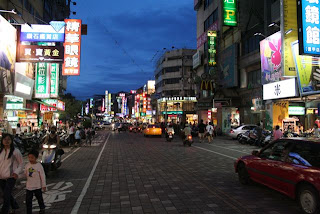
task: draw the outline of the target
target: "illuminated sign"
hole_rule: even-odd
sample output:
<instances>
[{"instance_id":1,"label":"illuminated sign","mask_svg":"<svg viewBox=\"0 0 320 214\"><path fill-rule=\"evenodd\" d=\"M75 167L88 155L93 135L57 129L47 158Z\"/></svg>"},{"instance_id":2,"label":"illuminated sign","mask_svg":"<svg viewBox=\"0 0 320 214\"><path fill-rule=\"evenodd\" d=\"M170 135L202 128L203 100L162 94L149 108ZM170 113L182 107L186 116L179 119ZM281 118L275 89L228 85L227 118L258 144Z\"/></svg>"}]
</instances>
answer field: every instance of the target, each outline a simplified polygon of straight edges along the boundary
<instances>
[{"instance_id":1,"label":"illuminated sign","mask_svg":"<svg viewBox=\"0 0 320 214\"><path fill-rule=\"evenodd\" d=\"M208 29L209 30L205 32L200 35L197 39L197 49L198 49L204 44L207 42L208 37L207 35L208 31L218 31L219 27L219 22L217 21L213 23Z\"/></svg>"},{"instance_id":2,"label":"illuminated sign","mask_svg":"<svg viewBox=\"0 0 320 214\"><path fill-rule=\"evenodd\" d=\"M126 96L125 93L119 93L119 97L125 97Z\"/></svg>"},{"instance_id":3,"label":"illuminated sign","mask_svg":"<svg viewBox=\"0 0 320 214\"><path fill-rule=\"evenodd\" d=\"M55 99L42 99L43 102L54 107L51 107L41 104L40 107L41 111L57 111L57 109L61 111L65 111L65 103L62 101ZM56 107L57 108L53 108L55 107Z\"/></svg>"},{"instance_id":4,"label":"illuminated sign","mask_svg":"<svg viewBox=\"0 0 320 214\"><path fill-rule=\"evenodd\" d=\"M299 47L300 55L306 54L313 55L320 55L320 24L319 20L320 14L319 15L320 6L320 2L317 0L299 0L298 3L298 12L299 22L298 20L299 28L299 42L300 40Z\"/></svg>"},{"instance_id":5,"label":"illuminated sign","mask_svg":"<svg viewBox=\"0 0 320 214\"><path fill-rule=\"evenodd\" d=\"M289 115L305 115L305 108L300 106L289 106Z\"/></svg>"},{"instance_id":6,"label":"illuminated sign","mask_svg":"<svg viewBox=\"0 0 320 214\"><path fill-rule=\"evenodd\" d=\"M49 46L29 45L19 45L18 48L17 58L17 62L58 62L62 63L63 61L64 55L64 48L61 46Z\"/></svg>"},{"instance_id":7,"label":"illuminated sign","mask_svg":"<svg viewBox=\"0 0 320 214\"><path fill-rule=\"evenodd\" d=\"M215 31L208 31L208 66L215 66L216 64L216 44L217 32Z\"/></svg>"},{"instance_id":8,"label":"illuminated sign","mask_svg":"<svg viewBox=\"0 0 320 214\"><path fill-rule=\"evenodd\" d=\"M285 80L267 84L263 85L263 100L279 99L282 98L293 97L297 95L296 85L296 81L295 78L292 78Z\"/></svg>"},{"instance_id":9,"label":"illuminated sign","mask_svg":"<svg viewBox=\"0 0 320 214\"><path fill-rule=\"evenodd\" d=\"M107 89L105 92L105 111L108 115L109 113L109 107L108 109L109 103L109 93Z\"/></svg>"},{"instance_id":10,"label":"illuminated sign","mask_svg":"<svg viewBox=\"0 0 320 214\"><path fill-rule=\"evenodd\" d=\"M54 64L54 63L50 65L50 97L55 98L59 97L58 96L59 90L59 64Z\"/></svg>"},{"instance_id":11,"label":"illuminated sign","mask_svg":"<svg viewBox=\"0 0 320 214\"><path fill-rule=\"evenodd\" d=\"M136 90L131 90L130 93L132 94L136 94Z\"/></svg>"},{"instance_id":12,"label":"illuminated sign","mask_svg":"<svg viewBox=\"0 0 320 214\"><path fill-rule=\"evenodd\" d=\"M93 108L93 100L94 102L93 98L90 98L90 108Z\"/></svg>"},{"instance_id":13,"label":"illuminated sign","mask_svg":"<svg viewBox=\"0 0 320 214\"><path fill-rule=\"evenodd\" d=\"M17 72L15 74L15 86L14 95L30 100L32 99L33 90L34 84L34 80Z\"/></svg>"},{"instance_id":14,"label":"illuminated sign","mask_svg":"<svg viewBox=\"0 0 320 214\"><path fill-rule=\"evenodd\" d=\"M7 95L5 96L6 100L6 105L5 109L8 110L18 110L23 109L24 102L23 98L15 96L9 95Z\"/></svg>"},{"instance_id":15,"label":"illuminated sign","mask_svg":"<svg viewBox=\"0 0 320 214\"><path fill-rule=\"evenodd\" d=\"M35 87L35 98L49 98L50 96L50 83L49 68L49 64L47 63L37 63L36 68L36 80Z\"/></svg>"},{"instance_id":16,"label":"illuminated sign","mask_svg":"<svg viewBox=\"0 0 320 214\"><path fill-rule=\"evenodd\" d=\"M224 0L223 5L223 9L224 17L223 21L225 26L237 26L237 4L236 0Z\"/></svg>"},{"instance_id":17,"label":"illuminated sign","mask_svg":"<svg viewBox=\"0 0 320 214\"><path fill-rule=\"evenodd\" d=\"M75 19L66 19L65 22L66 23L65 30L65 34L64 53L64 57L63 70L62 74L65 75L80 75L80 65L81 33L81 20Z\"/></svg>"},{"instance_id":18,"label":"illuminated sign","mask_svg":"<svg viewBox=\"0 0 320 214\"><path fill-rule=\"evenodd\" d=\"M37 42L64 42L65 36L64 32L65 32L64 26L66 22L60 21L53 21L49 23L52 25L42 25L32 24L31 27L29 25L25 24L21 26L21 28L20 41Z\"/></svg>"},{"instance_id":19,"label":"illuminated sign","mask_svg":"<svg viewBox=\"0 0 320 214\"><path fill-rule=\"evenodd\" d=\"M108 104L108 113L111 114L111 108L112 102L111 104L112 99L111 94L110 92L109 94L108 101L109 99Z\"/></svg>"}]
</instances>

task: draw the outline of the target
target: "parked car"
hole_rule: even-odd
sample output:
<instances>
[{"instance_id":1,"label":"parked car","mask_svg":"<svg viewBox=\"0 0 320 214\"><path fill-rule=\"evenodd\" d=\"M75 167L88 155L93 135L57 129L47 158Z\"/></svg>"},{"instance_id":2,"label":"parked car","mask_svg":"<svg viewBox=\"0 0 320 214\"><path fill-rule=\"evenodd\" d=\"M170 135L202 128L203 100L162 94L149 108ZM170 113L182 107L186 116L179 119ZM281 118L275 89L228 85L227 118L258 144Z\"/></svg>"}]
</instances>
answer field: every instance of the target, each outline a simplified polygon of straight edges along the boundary
<instances>
[{"instance_id":1,"label":"parked car","mask_svg":"<svg viewBox=\"0 0 320 214\"><path fill-rule=\"evenodd\" d=\"M256 125L252 125L248 124L250 125L242 125L235 128L233 128L229 131L228 136L232 138L233 139L237 139L240 135L241 134L242 134L250 130L252 130L256 127L257 127Z\"/></svg>"},{"instance_id":2,"label":"parked car","mask_svg":"<svg viewBox=\"0 0 320 214\"><path fill-rule=\"evenodd\" d=\"M247 184L251 181L254 181L263 184L288 196L293 199L297 199L304 213L313 214L320 212L320 144L319 140L315 140L303 138L284 138L271 143L260 151L253 151L252 155L241 157L235 163L235 170L238 174L239 180L242 184Z\"/></svg>"},{"instance_id":3,"label":"parked car","mask_svg":"<svg viewBox=\"0 0 320 214\"><path fill-rule=\"evenodd\" d=\"M158 125L148 125L146 129L144 131L144 135L145 137L150 136L161 136L162 134L162 130L160 126Z\"/></svg>"}]
</instances>

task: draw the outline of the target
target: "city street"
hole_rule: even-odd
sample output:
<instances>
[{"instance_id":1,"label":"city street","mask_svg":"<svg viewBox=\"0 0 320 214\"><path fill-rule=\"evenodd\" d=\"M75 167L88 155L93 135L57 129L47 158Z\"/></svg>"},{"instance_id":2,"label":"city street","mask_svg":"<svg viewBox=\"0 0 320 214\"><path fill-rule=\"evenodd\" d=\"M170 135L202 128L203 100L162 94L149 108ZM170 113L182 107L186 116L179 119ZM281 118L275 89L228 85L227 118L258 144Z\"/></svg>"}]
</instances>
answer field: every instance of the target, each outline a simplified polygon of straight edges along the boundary
<instances>
[{"instance_id":1,"label":"city street","mask_svg":"<svg viewBox=\"0 0 320 214\"><path fill-rule=\"evenodd\" d=\"M294 201L279 193L257 184L242 186L238 181L237 175L234 171L233 166L234 160L241 155L249 154L254 148L246 145L240 145L235 141L224 138L215 138L214 144L196 143L191 147L183 147L181 141L177 138L172 142L166 142L164 138L144 138L142 134L126 133L118 133L103 131L95 140L92 147L83 147L71 151L65 155L62 167L55 172L51 173L47 179L48 190L44 195L48 213L267 213L271 214L284 213L301 213ZM25 213L24 196L24 190L17 194L20 206L19 213Z\"/></svg>"}]
</instances>

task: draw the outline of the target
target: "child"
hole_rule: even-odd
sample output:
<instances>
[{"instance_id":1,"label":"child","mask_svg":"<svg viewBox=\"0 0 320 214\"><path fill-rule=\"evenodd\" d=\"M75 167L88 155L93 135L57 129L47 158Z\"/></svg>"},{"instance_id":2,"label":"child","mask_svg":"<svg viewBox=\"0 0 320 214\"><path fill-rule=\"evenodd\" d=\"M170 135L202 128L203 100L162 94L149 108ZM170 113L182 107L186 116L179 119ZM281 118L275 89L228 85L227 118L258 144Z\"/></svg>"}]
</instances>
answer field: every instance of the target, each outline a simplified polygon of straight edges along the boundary
<instances>
[{"instance_id":1,"label":"child","mask_svg":"<svg viewBox=\"0 0 320 214\"><path fill-rule=\"evenodd\" d=\"M44 170L41 164L37 162L37 159L39 155L39 151L33 150L28 153L28 155L29 163L26 165L25 170L25 174L27 178L26 189L26 198L27 214L32 214L32 204L33 194L37 198L40 209L40 214L44 214L45 212L45 207L42 194L42 190L46 192L46 180Z\"/></svg>"}]
</instances>

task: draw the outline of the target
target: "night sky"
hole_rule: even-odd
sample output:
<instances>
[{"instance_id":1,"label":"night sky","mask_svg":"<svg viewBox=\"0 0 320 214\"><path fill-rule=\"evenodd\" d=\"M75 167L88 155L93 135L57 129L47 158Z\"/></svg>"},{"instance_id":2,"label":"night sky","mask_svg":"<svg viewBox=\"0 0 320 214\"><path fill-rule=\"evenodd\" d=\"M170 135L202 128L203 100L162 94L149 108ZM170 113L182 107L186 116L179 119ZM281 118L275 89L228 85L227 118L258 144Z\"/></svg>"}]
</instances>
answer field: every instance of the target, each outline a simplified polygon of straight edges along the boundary
<instances>
[{"instance_id":1,"label":"night sky","mask_svg":"<svg viewBox=\"0 0 320 214\"><path fill-rule=\"evenodd\" d=\"M80 76L72 77L68 78L67 92L70 92L79 99L85 100L95 94L104 94L105 89L114 93L120 91L127 91L141 87L148 79L154 79L154 72L156 59L163 53L163 48L170 50L173 45L176 48L196 48L196 13L193 9L193 1L189 0L124 0L120 1L102 0L97 0L93 1L88 4L88 0L74 0L78 4L70 9L78 13L70 18L82 19L83 24L88 24L88 35L82 36L81 59L81 65Z\"/></svg>"}]
</instances>

